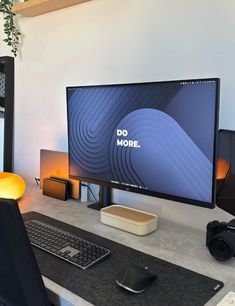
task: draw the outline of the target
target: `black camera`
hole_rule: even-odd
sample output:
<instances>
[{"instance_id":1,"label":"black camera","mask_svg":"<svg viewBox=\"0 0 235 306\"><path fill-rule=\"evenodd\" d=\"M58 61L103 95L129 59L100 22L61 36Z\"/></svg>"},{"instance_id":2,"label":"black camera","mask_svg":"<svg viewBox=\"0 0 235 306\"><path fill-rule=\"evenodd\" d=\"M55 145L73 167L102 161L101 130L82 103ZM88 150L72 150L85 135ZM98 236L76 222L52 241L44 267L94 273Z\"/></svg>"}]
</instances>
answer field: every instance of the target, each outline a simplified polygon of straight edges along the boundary
<instances>
[{"instance_id":1,"label":"black camera","mask_svg":"<svg viewBox=\"0 0 235 306\"><path fill-rule=\"evenodd\" d=\"M208 223L207 228L206 244L212 256L218 260L223 261L229 259L234 256L235 256L235 219L234 219L227 223L225 222L220 222L216 220L213 221Z\"/></svg>"}]
</instances>

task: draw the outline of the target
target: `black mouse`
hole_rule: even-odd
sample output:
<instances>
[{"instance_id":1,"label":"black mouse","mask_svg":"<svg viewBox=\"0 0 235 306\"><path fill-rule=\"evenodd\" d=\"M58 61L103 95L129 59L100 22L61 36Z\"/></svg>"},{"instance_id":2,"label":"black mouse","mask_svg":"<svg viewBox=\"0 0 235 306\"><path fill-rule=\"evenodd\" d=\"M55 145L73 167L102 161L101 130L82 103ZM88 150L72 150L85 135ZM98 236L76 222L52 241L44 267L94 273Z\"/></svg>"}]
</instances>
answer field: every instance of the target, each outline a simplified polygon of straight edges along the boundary
<instances>
[{"instance_id":1,"label":"black mouse","mask_svg":"<svg viewBox=\"0 0 235 306\"><path fill-rule=\"evenodd\" d=\"M141 293L155 280L157 276L156 275L149 271L147 267L142 267L135 265L130 265L125 269L121 271L120 272L116 281L117 284L121 287L133 293Z\"/></svg>"}]
</instances>

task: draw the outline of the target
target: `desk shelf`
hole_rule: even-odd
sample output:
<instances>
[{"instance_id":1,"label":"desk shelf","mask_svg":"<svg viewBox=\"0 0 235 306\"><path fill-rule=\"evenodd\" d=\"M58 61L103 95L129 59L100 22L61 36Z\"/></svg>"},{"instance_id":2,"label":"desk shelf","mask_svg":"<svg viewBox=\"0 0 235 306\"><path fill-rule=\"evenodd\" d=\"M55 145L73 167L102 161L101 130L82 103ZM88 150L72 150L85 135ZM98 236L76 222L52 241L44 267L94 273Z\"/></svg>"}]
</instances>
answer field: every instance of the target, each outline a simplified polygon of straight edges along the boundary
<instances>
[{"instance_id":1,"label":"desk shelf","mask_svg":"<svg viewBox=\"0 0 235 306\"><path fill-rule=\"evenodd\" d=\"M68 7L86 2L90 1L92 0L30 0L23 2L14 4L12 7L12 11L13 13L20 14L24 16L31 17L43 14L57 10Z\"/></svg>"}]
</instances>

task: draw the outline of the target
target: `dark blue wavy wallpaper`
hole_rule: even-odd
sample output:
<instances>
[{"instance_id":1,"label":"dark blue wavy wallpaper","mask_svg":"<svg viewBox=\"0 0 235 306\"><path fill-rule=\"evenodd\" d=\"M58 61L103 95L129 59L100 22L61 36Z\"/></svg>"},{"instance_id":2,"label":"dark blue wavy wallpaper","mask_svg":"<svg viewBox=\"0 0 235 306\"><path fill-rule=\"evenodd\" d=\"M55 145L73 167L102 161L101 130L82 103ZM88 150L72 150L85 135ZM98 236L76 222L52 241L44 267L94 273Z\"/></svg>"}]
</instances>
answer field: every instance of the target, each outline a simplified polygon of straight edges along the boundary
<instances>
[{"instance_id":1,"label":"dark blue wavy wallpaper","mask_svg":"<svg viewBox=\"0 0 235 306\"><path fill-rule=\"evenodd\" d=\"M184 84L177 82L152 83L125 85L97 86L74 88L67 88L68 104L69 150L70 156L70 175L102 181L115 183L138 188L211 203L212 195L213 157L216 86L215 82Z\"/></svg>"}]
</instances>

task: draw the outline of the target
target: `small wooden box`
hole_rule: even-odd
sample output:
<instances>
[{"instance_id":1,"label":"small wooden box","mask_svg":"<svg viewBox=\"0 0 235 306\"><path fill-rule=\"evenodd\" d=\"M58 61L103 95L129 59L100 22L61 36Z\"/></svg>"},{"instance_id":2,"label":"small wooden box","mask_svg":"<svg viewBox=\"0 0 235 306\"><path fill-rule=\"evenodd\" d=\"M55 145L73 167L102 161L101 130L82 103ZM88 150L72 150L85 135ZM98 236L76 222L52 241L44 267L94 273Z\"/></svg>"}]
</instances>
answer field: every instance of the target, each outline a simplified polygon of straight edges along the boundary
<instances>
[{"instance_id":1,"label":"small wooden box","mask_svg":"<svg viewBox=\"0 0 235 306\"><path fill-rule=\"evenodd\" d=\"M146 235L156 230L157 229L158 219L157 215L147 212L131 208L126 207L121 205L111 205L100 210L101 213L100 218L101 223L109 225L140 236Z\"/></svg>"},{"instance_id":2,"label":"small wooden box","mask_svg":"<svg viewBox=\"0 0 235 306\"><path fill-rule=\"evenodd\" d=\"M66 201L68 198L68 191L69 183L68 181L58 180L51 178L45 178L43 181L43 195L47 196L61 200Z\"/></svg>"}]
</instances>

